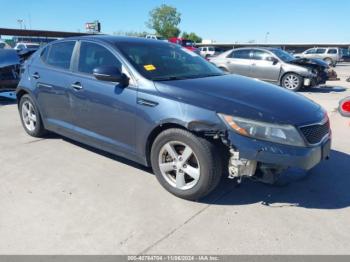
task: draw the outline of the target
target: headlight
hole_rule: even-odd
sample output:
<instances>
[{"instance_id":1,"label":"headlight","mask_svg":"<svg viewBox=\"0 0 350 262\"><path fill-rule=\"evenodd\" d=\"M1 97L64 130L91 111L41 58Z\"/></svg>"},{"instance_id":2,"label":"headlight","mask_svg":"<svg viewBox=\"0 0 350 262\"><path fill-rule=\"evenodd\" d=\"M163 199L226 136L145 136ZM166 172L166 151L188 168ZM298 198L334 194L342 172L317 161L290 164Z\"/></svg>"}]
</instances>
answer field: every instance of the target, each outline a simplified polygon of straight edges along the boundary
<instances>
[{"instance_id":1,"label":"headlight","mask_svg":"<svg viewBox=\"0 0 350 262\"><path fill-rule=\"evenodd\" d=\"M219 114L220 118L230 127L236 132L241 135L263 140L284 144L296 146L305 146L304 141L299 133L294 126L290 125L282 125L274 124L252 120L247 119L238 117L228 116L230 115Z\"/></svg>"}]
</instances>

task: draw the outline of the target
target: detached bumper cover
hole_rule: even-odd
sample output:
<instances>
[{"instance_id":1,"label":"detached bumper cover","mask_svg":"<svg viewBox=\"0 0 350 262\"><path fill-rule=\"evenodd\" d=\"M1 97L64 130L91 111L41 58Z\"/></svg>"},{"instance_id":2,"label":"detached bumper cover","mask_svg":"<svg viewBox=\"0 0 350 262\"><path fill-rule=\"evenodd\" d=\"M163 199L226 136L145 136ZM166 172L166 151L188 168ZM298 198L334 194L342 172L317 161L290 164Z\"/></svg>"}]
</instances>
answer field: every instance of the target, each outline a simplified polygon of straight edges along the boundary
<instances>
[{"instance_id":1,"label":"detached bumper cover","mask_svg":"<svg viewBox=\"0 0 350 262\"><path fill-rule=\"evenodd\" d=\"M255 160L259 162L278 165L288 167L296 167L309 170L323 160L329 157L330 151L331 139L329 138L319 145L310 147L297 147L286 145L273 143L266 141L257 140L239 135L232 131L228 131L228 138L232 146L238 149L240 153L240 157L251 160Z\"/></svg>"}]
</instances>

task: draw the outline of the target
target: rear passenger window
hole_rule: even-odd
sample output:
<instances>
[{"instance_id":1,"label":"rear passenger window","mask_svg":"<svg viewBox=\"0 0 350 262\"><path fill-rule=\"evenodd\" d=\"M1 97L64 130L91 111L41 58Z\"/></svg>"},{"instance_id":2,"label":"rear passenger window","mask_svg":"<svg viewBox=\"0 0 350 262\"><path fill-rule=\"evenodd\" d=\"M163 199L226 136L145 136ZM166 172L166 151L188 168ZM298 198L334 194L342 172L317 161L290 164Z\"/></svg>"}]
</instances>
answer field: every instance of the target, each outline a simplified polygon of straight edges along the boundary
<instances>
[{"instance_id":1,"label":"rear passenger window","mask_svg":"<svg viewBox=\"0 0 350 262\"><path fill-rule=\"evenodd\" d=\"M42 60L42 61L46 63L47 61L48 53L50 48L49 46L45 48L44 49L41 53L40 56Z\"/></svg>"},{"instance_id":2,"label":"rear passenger window","mask_svg":"<svg viewBox=\"0 0 350 262\"><path fill-rule=\"evenodd\" d=\"M233 51L230 56L231 58L242 59L250 59L250 54L251 50L247 50L249 49L245 50L241 50Z\"/></svg>"},{"instance_id":3,"label":"rear passenger window","mask_svg":"<svg viewBox=\"0 0 350 262\"><path fill-rule=\"evenodd\" d=\"M337 54L337 49L329 49L327 53L330 54Z\"/></svg>"},{"instance_id":4,"label":"rear passenger window","mask_svg":"<svg viewBox=\"0 0 350 262\"><path fill-rule=\"evenodd\" d=\"M62 42L54 44L51 45L50 50L46 58L44 53L44 58L46 59L46 63L49 65L59 68L65 69L69 69L70 67L71 60L73 51L75 45L75 41L68 41L66 42Z\"/></svg>"},{"instance_id":5,"label":"rear passenger window","mask_svg":"<svg viewBox=\"0 0 350 262\"><path fill-rule=\"evenodd\" d=\"M83 73L92 74L94 69L100 66L114 66L118 67L121 72L122 66L120 61L108 50L104 47L98 44L87 42L83 42L81 43L79 60L78 71Z\"/></svg>"}]
</instances>

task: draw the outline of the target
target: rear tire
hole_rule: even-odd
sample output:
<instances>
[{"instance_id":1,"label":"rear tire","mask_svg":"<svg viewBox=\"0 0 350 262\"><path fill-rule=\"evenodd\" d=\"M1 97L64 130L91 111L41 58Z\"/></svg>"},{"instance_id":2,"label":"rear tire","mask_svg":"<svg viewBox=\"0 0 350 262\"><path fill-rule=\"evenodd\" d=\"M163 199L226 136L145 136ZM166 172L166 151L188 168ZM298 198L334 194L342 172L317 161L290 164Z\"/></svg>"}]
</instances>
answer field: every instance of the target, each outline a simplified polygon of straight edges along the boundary
<instances>
[{"instance_id":1,"label":"rear tire","mask_svg":"<svg viewBox=\"0 0 350 262\"><path fill-rule=\"evenodd\" d=\"M168 191L178 197L189 200L197 200L204 197L216 188L220 181L222 173L222 164L217 149L214 144L207 140L197 136L183 129L173 128L164 131L156 138L152 146L151 153L151 162L153 170L160 184Z\"/></svg>"},{"instance_id":2,"label":"rear tire","mask_svg":"<svg viewBox=\"0 0 350 262\"><path fill-rule=\"evenodd\" d=\"M284 75L281 82L282 87L294 92L298 91L303 85L303 78L297 74L293 73L288 73Z\"/></svg>"},{"instance_id":3,"label":"rear tire","mask_svg":"<svg viewBox=\"0 0 350 262\"><path fill-rule=\"evenodd\" d=\"M21 97L19 104L19 109L20 117L22 125L27 133L31 136L36 137L43 137L47 132L44 127L42 123L42 121L40 113L38 109L30 96L26 94Z\"/></svg>"}]
</instances>

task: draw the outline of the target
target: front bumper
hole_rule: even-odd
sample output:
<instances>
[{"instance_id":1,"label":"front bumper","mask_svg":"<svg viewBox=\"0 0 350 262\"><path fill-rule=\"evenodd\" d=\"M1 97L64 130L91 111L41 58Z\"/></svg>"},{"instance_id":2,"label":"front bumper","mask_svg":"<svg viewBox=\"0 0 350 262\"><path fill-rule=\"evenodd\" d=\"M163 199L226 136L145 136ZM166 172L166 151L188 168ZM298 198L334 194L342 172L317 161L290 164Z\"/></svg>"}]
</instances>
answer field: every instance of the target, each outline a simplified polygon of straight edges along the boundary
<instances>
[{"instance_id":1,"label":"front bumper","mask_svg":"<svg viewBox=\"0 0 350 262\"><path fill-rule=\"evenodd\" d=\"M320 144L312 147L298 147L274 143L255 139L239 135L233 131L228 131L228 137L230 145L239 151L240 157L249 160L255 160L262 163L271 164L286 167L296 167L309 170L323 160L328 158L330 153L331 140L330 136Z\"/></svg>"}]
</instances>

